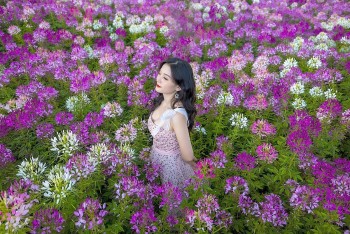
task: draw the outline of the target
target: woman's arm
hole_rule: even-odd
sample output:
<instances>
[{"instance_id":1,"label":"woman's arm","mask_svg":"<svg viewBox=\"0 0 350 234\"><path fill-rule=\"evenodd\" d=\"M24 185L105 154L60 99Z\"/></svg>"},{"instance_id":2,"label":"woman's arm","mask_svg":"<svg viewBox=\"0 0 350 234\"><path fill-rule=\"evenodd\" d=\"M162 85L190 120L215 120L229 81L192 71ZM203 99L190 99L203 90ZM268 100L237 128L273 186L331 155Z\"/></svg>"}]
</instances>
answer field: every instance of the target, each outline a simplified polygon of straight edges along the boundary
<instances>
[{"instance_id":1,"label":"woman's arm","mask_svg":"<svg viewBox=\"0 0 350 234\"><path fill-rule=\"evenodd\" d=\"M182 156L182 159L188 163L194 168L195 166L195 161L194 163L195 158L194 156L192 147L187 126L187 119L182 114L178 113L176 113L172 119L171 118L170 124L175 133L180 147L180 151Z\"/></svg>"}]
</instances>

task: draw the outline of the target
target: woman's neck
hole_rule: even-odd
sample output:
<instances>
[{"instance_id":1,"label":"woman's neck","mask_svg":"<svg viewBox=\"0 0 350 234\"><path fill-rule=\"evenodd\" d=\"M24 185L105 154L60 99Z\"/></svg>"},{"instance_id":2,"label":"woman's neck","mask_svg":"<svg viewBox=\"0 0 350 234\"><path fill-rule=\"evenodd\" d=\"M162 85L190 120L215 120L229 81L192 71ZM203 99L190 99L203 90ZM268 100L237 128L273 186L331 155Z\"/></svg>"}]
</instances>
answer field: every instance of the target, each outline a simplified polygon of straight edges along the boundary
<instances>
[{"instance_id":1,"label":"woman's neck","mask_svg":"<svg viewBox=\"0 0 350 234\"><path fill-rule=\"evenodd\" d=\"M163 94L164 99L161 104L162 106L168 109L172 108L172 103L173 95L165 95Z\"/></svg>"}]
</instances>

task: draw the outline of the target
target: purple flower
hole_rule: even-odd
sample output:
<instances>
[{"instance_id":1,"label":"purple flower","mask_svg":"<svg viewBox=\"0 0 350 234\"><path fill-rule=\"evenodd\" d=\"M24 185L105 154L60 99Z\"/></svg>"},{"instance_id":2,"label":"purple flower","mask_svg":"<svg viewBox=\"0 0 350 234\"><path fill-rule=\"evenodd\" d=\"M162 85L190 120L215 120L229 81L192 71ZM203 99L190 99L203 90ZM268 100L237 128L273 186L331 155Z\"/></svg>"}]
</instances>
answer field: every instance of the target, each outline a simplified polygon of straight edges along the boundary
<instances>
[{"instance_id":1,"label":"purple flower","mask_svg":"<svg viewBox=\"0 0 350 234\"><path fill-rule=\"evenodd\" d=\"M68 112L60 112L56 114L55 119L56 123L60 125L69 125L72 120L74 119L74 115L72 113Z\"/></svg>"},{"instance_id":2,"label":"purple flower","mask_svg":"<svg viewBox=\"0 0 350 234\"><path fill-rule=\"evenodd\" d=\"M245 152L244 152L237 154L237 155L234 160L235 162L235 166L241 170L245 170L249 171L255 167L255 161L256 161L254 157Z\"/></svg>"},{"instance_id":3,"label":"purple flower","mask_svg":"<svg viewBox=\"0 0 350 234\"><path fill-rule=\"evenodd\" d=\"M226 180L225 193L231 193L235 195L247 195L249 192L249 188L247 182L241 177L237 176L233 176Z\"/></svg>"},{"instance_id":4,"label":"purple flower","mask_svg":"<svg viewBox=\"0 0 350 234\"><path fill-rule=\"evenodd\" d=\"M133 176L129 176L131 177L122 177L119 181L119 182L115 184L116 192L116 199L118 200L123 199L126 195L130 196L134 196L140 199L145 199L146 188L142 181L140 181L137 177Z\"/></svg>"},{"instance_id":5,"label":"purple flower","mask_svg":"<svg viewBox=\"0 0 350 234\"><path fill-rule=\"evenodd\" d=\"M312 144L312 141L309 135L305 129L301 129L293 131L288 135L287 140L287 145L290 147L291 151L292 151L299 154L308 152Z\"/></svg>"},{"instance_id":6,"label":"purple flower","mask_svg":"<svg viewBox=\"0 0 350 234\"><path fill-rule=\"evenodd\" d=\"M84 123L88 126L95 128L103 124L104 118L103 114L101 113L97 113L91 112L87 114L84 120Z\"/></svg>"},{"instance_id":7,"label":"purple flower","mask_svg":"<svg viewBox=\"0 0 350 234\"><path fill-rule=\"evenodd\" d=\"M74 214L78 219L79 220L75 223L76 227L81 228L85 230L92 230L98 229L99 225L103 224L103 217L107 215L108 212L105 210L106 206L106 204L101 205L99 201L94 199L88 198L84 201L84 202L80 204L79 208L75 211L74 210Z\"/></svg>"},{"instance_id":8,"label":"purple flower","mask_svg":"<svg viewBox=\"0 0 350 234\"><path fill-rule=\"evenodd\" d=\"M96 170L96 165L90 160L89 159L87 155L83 154L76 154L69 159L66 165L66 168L70 170L69 171L72 176L72 180L78 181L82 178L86 178Z\"/></svg>"},{"instance_id":9,"label":"purple flower","mask_svg":"<svg viewBox=\"0 0 350 234\"><path fill-rule=\"evenodd\" d=\"M348 197L346 198L350 199L350 176L348 172L347 174L341 175L331 180L332 185L335 187L334 192L340 196L343 197Z\"/></svg>"},{"instance_id":10,"label":"purple flower","mask_svg":"<svg viewBox=\"0 0 350 234\"><path fill-rule=\"evenodd\" d=\"M158 178L159 178L161 168L160 165L153 163L149 162L145 165L144 170L145 174L146 172L146 178L149 182L153 182L154 181Z\"/></svg>"},{"instance_id":11,"label":"purple flower","mask_svg":"<svg viewBox=\"0 0 350 234\"><path fill-rule=\"evenodd\" d=\"M213 152L210 155L215 168L225 168L225 164L227 163L226 154L221 150L217 150Z\"/></svg>"},{"instance_id":12,"label":"purple flower","mask_svg":"<svg viewBox=\"0 0 350 234\"><path fill-rule=\"evenodd\" d=\"M311 136L315 136L317 137L319 133L322 129L320 121L317 119L308 114L305 110L296 110L294 114L294 115L289 116L289 120L291 129L295 130L302 129L307 130L308 132Z\"/></svg>"},{"instance_id":13,"label":"purple flower","mask_svg":"<svg viewBox=\"0 0 350 234\"><path fill-rule=\"evenodd\" d=\"M151 208L143 207L143 208L133 214L131 218L130 223L132 226L133 231L137 233L147 233L156 232L157 228L155 224L157 220L153 208Z\"/></svg>"},{"instance_id":14,"label":"purple flower","mask_svg":"<svg viewBox=\"0 0 350 234\"><path fill-rule=\"evenodd\" d=\"M0 168L6 167L5 166L9 163L11 163L15 161L16 160L14 156L13 155L11 150L6 148L7 147L3 144L0 144Z\"/></svg>"},{"instance_id":15,"label":"purple flower","mask_svg":"<svg viewBox=\"0 0 350 234\"><path fill-rule=\"evenodd\" d=\"M248 195L243 193L239 197L238 205L241 209L244 214L248 215L249 214L258 217L260 216L260 212L258 203L254 202L253 201Z\"/></svg>"},{"instance_id":16,"label":"purple flower","mask_svg":"<svg viewBox=\"0 0 350 234\"><path fill-rule=\"evenodd\" d=\"M262 218L263 222L269 222L273 224L275 226L283 226L287 224L288 215L283 206L280 197L274 194L270 194L265 196L266 201L262 202L259 203L261 208L261 210L260 208L261 213L260 217Z\"/></svg>"},{"instance_id":17,"label":"purple flower","mask_svg":"<svg viewBox=\"0 0 350 234\"><path fill-rule=\"evenodd\" d=\"M319 203L321 199L317 190L304 185L304 186L297 185L294 189L294 191L290 199L290 205L293 207L299 208L304 211L307 211L308 213L312 213L312 209L313 210L319 206Z\"/></svg>"},{"instance_id":18,"label":"purple flower","mask_svg":"<svg viewBox=\"0 0 350 234\"><path fill-rule=\"evenodd\" d=\"M49 138L53 135L55 130L53 124L47 123L43 123L38 125L36 130L36 134L39 139Z\"/></svg>"},{"instance_id":19,"label":"purple flower","mask_svg":"<svg viewBox=\"0 0 350 234\"><path fill-rule=\"evenodd\" d=\"M252 124L251 129L252 132L260 137L265 137L270 135L274 135L276 132L276 131L275 127L271 124L270 124L265 120L257 120Z\"/></svg>"},{"instance_id":20,"label":"purple flower","mask_svg":"<svg viewBox=\"0 0 350 234\"><path fill-rule=\"evenodd\" d=\"M166 183L164 184L156 187L155 191L155 195L160 195L161 197L161 201L159 207L163 207L165 206L169 208L169 210L172 210L180 206L180 205L182 201L182 194L180 189L170 183Z\"/></svg>"},{"instance_id":21,"label":"purple flower","mask_svg":"<svg viewBox=\"0 0 350 234\"><path fill-rule=\"evenodd\" d=\"M35 213L34 218L32 222L32 227L31 232L32 234L39 233L52 233L61 232L63 228L63 224L65 220L64 220L62 216L59 212L58 210L51 208L47 209L44 209L40 210Z\"/></svg>"},{"instance_id":22,"label":"purple flower","mask_svg":"<svg viewBox=\"0 0 350 234\"><path fill-rule=\"evenodd\" d=\"M334 119L342 114L342 106L340 102L336 99L328 99L320 105L320 106L317 110L316 116L321 122L325 122L329 123Z\"/></svg>"},{"instance_id":23,"label":"purple flower","mask_svg":"<svg viewBox=\"0 0 350 234\"><path fill-rule=\"evenodd\" d=\"M315 177L315 181L314 182L315 184L328 185L330 184L333 178L335 178L336 170L331 164L325 161L318 161L312 168L312 173Z\"/></svg>"},{"instance_id":24,"label":"purple flower","mask_svg":"<svg viewBox=\"0 0 350 234\"><path fill-rule=\"evenodd\" d=\"M256 150L257 155L260 160L265 161L268 163L272 163L273 161L277 159L278 155L278 153L274 147L269 143L263 143L263 144L258 146Z\"/></svg>"},{"instance_id":25,"label":"purple flower","mask_svg":"<svg viewBox=\"0 0 350 234\"><path fill-rule=\"evenodd\" d=\"M268 107L268 103L265 96L262 94L258 94L248 97L244 102L244 107L245 107L250 110L263 110L267 108Z\"/></svg>"},{"instance_id":26,"label":"purple flower","mask_svg":"<svg viewBox=\"0 0 350 234\"><path fill-rule=\"evenodd\" d=\"M197 167L195 171L194 172L197 177L201 179L206 178L215 178L214 169L215 169L213 161L209 158L206 158L201 160L197 163Z\"/></svg>"},{"instance_id":27,"label":"purple flower","mask_svg":"<svg viewBox=\"0 0 350 234\"><path fill-rule=\"evenodd\" d=\"M348 109L342 113L341 122L341 123L347 127L349 130L350 128L350 109Z\"/></svg>"}]
</instances>

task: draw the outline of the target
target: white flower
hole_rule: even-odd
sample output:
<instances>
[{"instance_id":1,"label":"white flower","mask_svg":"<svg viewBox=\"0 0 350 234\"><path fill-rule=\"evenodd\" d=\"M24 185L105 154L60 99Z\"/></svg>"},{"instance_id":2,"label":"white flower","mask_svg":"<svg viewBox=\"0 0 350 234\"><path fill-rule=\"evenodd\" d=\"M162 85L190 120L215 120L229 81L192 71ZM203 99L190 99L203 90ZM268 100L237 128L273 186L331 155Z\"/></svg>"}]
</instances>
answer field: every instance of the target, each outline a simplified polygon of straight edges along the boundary
<instances>
[{"instance_id":1,"label":"white flower","mask_svg":"<svg viewBox=\"0 0 350 234\"><path fill-rule=\"evenodd\" d=\"M109 36L112 41L116 41L118 39L118 35L115 33L111 33L110 36Z\"/></svg>"},{"instance_id":2,"label":"white flower","mask_svg":"<svg viewBox=\"0 0 350 234\"><path fill-rule=\"evenodd\" d=\"M68 170L68 169L60 165L55 165L50 171L47 177L47 181L46 179L42 184L41 190L44 192L44 196L53 199L56 204L59 204L72 190L75 183L73 179L72 181L71 175Z\"/></svg>"},{"instance_id":3,"label":"white flower","mask_svg":"<svg viewBox=\"0 0 350 234\"><path fill-rule=\"evenodd\" d=\"M307 64L309 68L313 68L317 69L321 67L322 65L322 64L321 60L317 57L313 57L309 59L307 63Z\"/></svg>"},{"instance_id":4,"label":"white flower","mask_svg":"<svg viewBox=\"0 0 350 234\"><path fill-rule=\"evenodd\" d=\"M350 18L340 17L339 19L338 17L337 24L345 28L346 29L350 29Z\"/></svg>"},{"instance_id":5,"label":"white flower","mask_svg":"<svg viewBox=\"0 0 350 234\"><path fill-rule=\"evenodd\" d=\"M232 105L233 101L233 97L231 93L222 91L221 92L218 97L217 99L217 103L220 105L223 104L228 105Z\"/></svg>"},{"instance_id":6,"label":"white flower","mask_svg":"<svg viewBox=\"0 0 350 234\"><path fill-rule=\"evenodd\" d=\"M197 127L196 125L194 129L198 132L203 133L201 134L207 135L206 130L205 128L204 128L199 125L197 125Z\"/></svg>"},{"instance_id":7,"label":"white flower","mask_svg":"<svg viewBox=\"0 0 350 234\"><path fill-rule=\"evenodd\" d=\"M86 45L85 44L84 49L87 53L89 57L90 58L94 58L95 57L94 52L91 46L90 45Z\"/></svg>"},{"instance_id":8,"label":"white flower","mask_svg":"<svg viewBox=\"0 0 350 234\"><path fill-rule=\"evenodd\" d=\"M28 179L32 181L35 181L40 180L44 173L46 168L46 164L39 161L39 160L40 159L31 157L29 161L25 160L19 165L18 166L18 171L17 176L18 176L24 179Z\"/></svg>"},{"instance_id":9,"label":"white flower","mask_svg":"<svg viewBox=\"0 0 350 234\"><path fill-rule=\"evenodd\" d=\"M296 95L304 93L304 84L301 82L296 82L298 83L294 83L290 88L290 92L293 94L297 94Z\"/></svg>"},{"instance_id":10,"label":"white flower","mask_svg":"<svg viewBox=\"0 0 350 234\"><path fill-rule=\"evenodd\" d=\"M236 113L232 114L232 115L230 119L232 127L233 126L237 126L237 127L242 129L247 128L248 124L248 119L243 114L239 113Z\"/></svg>"},{"instance_id":11,"label":"white flower","mask_svg":"<svg viewBox=\"0 0 350 234\"><path fill-rule=\"evenodd\" d=\"M56 137L51 138L51 144L52 146L51 151L53 151L57 152L60 157L63 156L66 158L70 156L75 151L79 148L79 141L76 136L72 131L68 130L69 131L63 131L62 133L58 133Z\"/></svg>"},{"instance_id":12,"label":"white flower","mask_svg":"<svg viewBox=\"0 0 350 234\"><path fill-rule=\"evenodd\" d=\"M69 97L66 101L66 107L68 111L73 112L77 111L78 110L83 109L86 105L90 103L90 99L88 97L85 93L82 93L81 95Z\"/></svg>"},{"instance_id":13,"label":"white flower","mask_svg":"<svg viewBox=\"0 0 350 234\"><path fill-rule=\"evenodd\" d=\"M302 99L298 97L297 97L293 103L292 102L292 106L296 109L302 109L306 107L306 102Z\"/></svg>"},{"instance_id":14,"label":"white flower","mask_svg":"<svg viewBox=\"0 0 350 234\"><path fill-rule=\"evenodd\" d=\"M94 30L98 30L102 28L103 25L102 24L97 18L96 20L94 20L93 24L93 28Z\"/></svg>"},{"instance_id":15,"label":"white flower","mask_svg":"<svg viewBox=\"0 0 350 234\"><path fill-rule=\"evenodd\" d=\"M160 33L164 35L167 34L168 30L169 32L169 28L165 25L163 26L159 29Z\"/></svg>"},{"instance_id":16,"label":"white flower","mask_svg":"<svg viewBox=\"0 0 350 234\"><path fill-rule=\"evenodd\" d=\"M289 58L285 60L283 64L283 67L286 69L291 69L293 67L297 67L298 65L297 61L293 58Z\"/></svg>"},{"instance_id":17,"label":"white flower","mask_svg":"<svg viewBox=\"0 0 350 234\"><path fill-rule=\"evenodd\" d=\"M291 44L292 47L295 52L299 51L301 48L304 42L304 39L303 38L298 36L298 37L295 38Z\"/></svg>"},{"instance_id":18,"label":"white flower","mask_svg":"<svg viewBox=\"0 0 350 234\"><path fill-rule=\"evenodd\" d=\"M113 21L112 25L113 23L113 25L116 29L121 28L123 28L123 21L121 17L117 15L116 15L114 20Z\"/></svg>"},{"instance_id":19,"label":"white flower","mask_svg":"<svg viewBox=\"0 0 350 234\"><path fill-rule=\"evenodd\" d=\"M324 94L327 100L328 99L336 99L336 92L335 92L331 89L327 89L324 93Z\"/></svg>"},{"instance_id":20,"label":"white flower","mask_svg":"<svg viewBox=\"0 0 350 234\"><path fill-rule=\"evenodd\" d=\"M119 147L122 152L126 154L131 158L129 159L133 159L135 156L135 150L131 148L130 144L128 143L123 143L125 144L121 144L120 147Z\"/></svg>"},{"instance_id":21,"label":"white flower","mask_svg":"<svg viewBox=\"0 0 350 234\"><path fill-rule=\"evenodd\" d=\"M191 3L191 8L192 8L197 11L199 11L203 9L203 5L200 3Z\"/></svg>"},{"instance_id":22,"label":"white flower","mask_svg":"<svg viewBox=\"0 0 350 234\"><path fill-rule=\"evenodd\" d=\"M112 153L108 148L106 144L104 143L99 143L97 144L92 146L87 154L89 156L89 160L95 167L98 163L102 162L105 162L111 157Z\"/></svg>"},{"instance_id":23,"label":"white flower","mask_svg":"<svg viewBox=\"0 0 350 234\"><path fill-rule=\"evenodd\" d=\"M309 94L313 97L319 97L323 96L323 92L321 88L316 86L317 87L314 87L309 90Z\"/></svg>"}]
</instances>

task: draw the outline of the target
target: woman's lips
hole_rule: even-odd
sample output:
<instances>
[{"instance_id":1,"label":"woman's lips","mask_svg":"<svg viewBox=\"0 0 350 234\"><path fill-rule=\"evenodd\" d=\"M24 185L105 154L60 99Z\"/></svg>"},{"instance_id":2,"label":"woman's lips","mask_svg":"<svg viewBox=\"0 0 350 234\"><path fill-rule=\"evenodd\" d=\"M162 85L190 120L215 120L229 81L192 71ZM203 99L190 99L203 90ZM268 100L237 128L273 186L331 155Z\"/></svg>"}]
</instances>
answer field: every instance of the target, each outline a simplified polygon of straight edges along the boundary
<instances>
[{"instance_id":1,"label":"woman's lips","mask_svg":"<svg viewBox=\"0 0 350 234\"><path fill-rule=\"evenodd\" d=\"M160 88L161 86L160 87L157 83L156 87Z\"/></svg>"}]
</instances>

